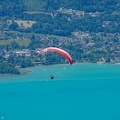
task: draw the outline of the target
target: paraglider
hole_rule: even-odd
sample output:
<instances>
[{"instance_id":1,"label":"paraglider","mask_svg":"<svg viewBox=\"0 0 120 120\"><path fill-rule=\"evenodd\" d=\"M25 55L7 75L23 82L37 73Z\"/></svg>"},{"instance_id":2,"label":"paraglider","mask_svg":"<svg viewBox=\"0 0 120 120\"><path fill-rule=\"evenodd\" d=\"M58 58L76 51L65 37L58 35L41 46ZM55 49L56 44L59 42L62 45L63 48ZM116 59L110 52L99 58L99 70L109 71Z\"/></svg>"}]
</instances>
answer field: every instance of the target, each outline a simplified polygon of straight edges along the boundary
<instances>
[{"instance_id":1,"label":"paraglider","mask_svg":"<svg viewBox=\"0 0 120 120\"><path fill-rule=\"evenodd\" d=\"M42 49L38 51L37 50L38 55L39 55L49 52L53 52L54 54L54 52L61 55L65 58L66 58L66 60L70 63L68 64L72 65L73 61L72 57L70 56L68 52L67 52L62 49L55 47L49 47ZM51 75L50 76L50 80L54 80L55 78L55 76ZM52 72L52 74L53 74L53 73Z\"/></svg>"},{"instance_id":2,"label":"paraglider","mask_svg":"<svg viewBox=\"0 0 120 120\"><path fill-rule=\"evenodd\" d=\"M38 52L38 56L39 55L46 52L55 52L63 56L67 59L70 64L74 63L73 62L72 57L69 55L70 54L65 51L59 48L53 47L47 47L49 48L45 48L36 52Z\"/></svg>"},{"instance_id":3,"label":"paraglider","mask_svg":"<svg viewBox=\"0 0 120 120\"><path fill-rule=\"evenodd\" d=\"M53 78L54 80L54 76L50 76L51 81Z\"/></svg>"}]
</instances>

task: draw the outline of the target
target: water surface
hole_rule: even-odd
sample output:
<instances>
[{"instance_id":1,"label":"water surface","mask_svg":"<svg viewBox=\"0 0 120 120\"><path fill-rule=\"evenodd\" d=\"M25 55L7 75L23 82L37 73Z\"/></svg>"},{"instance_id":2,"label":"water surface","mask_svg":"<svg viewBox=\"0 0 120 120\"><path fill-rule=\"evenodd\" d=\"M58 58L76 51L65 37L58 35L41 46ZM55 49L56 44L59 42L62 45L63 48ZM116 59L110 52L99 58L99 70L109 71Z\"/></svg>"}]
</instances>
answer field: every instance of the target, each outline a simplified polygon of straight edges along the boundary
<instances>
[{"instance_id":1,"label":"water surface","mask_svg":"<svg viewBox=\"0 0 120 120\"><path fill-rule=\"evenodd\" d=\"M67 65L43 66L38 67L30 69L32 70L27 75L13 76L0 76L0 119L9 120L49 120L47 119L54 120L120 120L120 65L101 64L103 65L93 64L75 64L73 65ZM50 75L54 76L53 80L50 79Z\"/></svg>"}]
</instances>

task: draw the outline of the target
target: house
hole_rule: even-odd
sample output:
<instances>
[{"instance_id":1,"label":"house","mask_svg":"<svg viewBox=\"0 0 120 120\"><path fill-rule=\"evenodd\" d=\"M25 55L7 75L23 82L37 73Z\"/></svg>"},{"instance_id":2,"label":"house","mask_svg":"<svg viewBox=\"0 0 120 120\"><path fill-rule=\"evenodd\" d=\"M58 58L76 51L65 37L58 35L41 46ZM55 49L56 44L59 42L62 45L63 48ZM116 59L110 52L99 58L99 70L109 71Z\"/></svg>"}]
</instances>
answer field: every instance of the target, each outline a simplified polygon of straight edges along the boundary
<instances>
[{"instance_id":1,"label":"house","mask_svg":"<svg viewBox=\"0 0 120 120\"><path fill-rule=\"evenodd\" d=\"M22 56L29 57L31 56L31 52L29 50L25 49L23 50L14 51L16 52L14 53L18 56Z\"/></svg>"}]
</instances>

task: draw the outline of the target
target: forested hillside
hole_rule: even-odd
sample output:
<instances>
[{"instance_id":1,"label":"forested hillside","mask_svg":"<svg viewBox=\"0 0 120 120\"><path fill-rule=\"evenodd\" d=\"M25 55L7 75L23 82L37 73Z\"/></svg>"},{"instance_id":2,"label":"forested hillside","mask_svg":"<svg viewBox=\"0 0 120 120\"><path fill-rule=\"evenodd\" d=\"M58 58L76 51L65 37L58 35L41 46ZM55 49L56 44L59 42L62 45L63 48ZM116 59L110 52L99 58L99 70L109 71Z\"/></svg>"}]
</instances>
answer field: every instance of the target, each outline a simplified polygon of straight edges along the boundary
<instances>
[{"instance_id":1,"label":"forested hillside","mask_svg":"<svg viewBox=\"0 0 120 120\"><path fill-rule=\"evenodd\" d=\"M69 9L82 10L86 12L106 12L110 13L115 12L119 12L120 10L120 0L69 0L71 1L67 0L16 0L1 0L0 3L0 14L3 15L12 15L10 14L16 15L21 12L28 11L40 11L51 12L49 11L55 12L53 11L57 10L62 7L65 8Z\"/></svg>"},{"instance_id":2,"label":"forested hillside","mask_svg":"<svg viewBox=\"0 0 120 120\"><path fill-rule=\"evenodd\" d=\"M0 3L0 56L1 58L0 63L2 66L5 60L9 67L12 62L13 64L12 68L17 67L26 67L35 65L37 63L43 64L47 64L64 63L64 59L57 56L58 60L53 58L57 55L51 54L53 55L48 55L48 58L44 59L37 56L36 50L39 49L51 46L59 47L64 49L69 52L72 56L75 62L94 62L92 63L100 62L105 63L103 62L110 63L120 63L120 50L119 52L120 46L120 0L16 0L1 0ZM27 65L25 61L29 61ZM25 53L22 55L20 54Z\"/></svg>"},{"instance_id":3,"label":"forested hillside","mask_svg":"<svg viewBox=\"0 0 120 120\"><path fill-rule=\"evenodd\" d=\"M71 31L72 32L76 30L94 32L119 32L119 28L120 24L119 20L120 14L119 15L120 7L120 1L118 0L96 0L98 1L92 0L76 0L78 1L70 0L72 1L66 0L61 0L63 1L57 0L23 0L17 0L19 1L11 0L3 0L1 1L0 2L0 15L5 17L8 19L34 20L37 23L30 30L31 31L44 34L53 34L67 36L71 35ZM80 15L83 15L82 19L81 20ZM106 27L103 28L103 27L105 23ZM80 13L81 10L84 13ZM40 28L42 29L40 31L39 27ZM29 32L29 30L25 31ZM79 19L74 19L77 18Z\"/></svg>"}]
</instances>

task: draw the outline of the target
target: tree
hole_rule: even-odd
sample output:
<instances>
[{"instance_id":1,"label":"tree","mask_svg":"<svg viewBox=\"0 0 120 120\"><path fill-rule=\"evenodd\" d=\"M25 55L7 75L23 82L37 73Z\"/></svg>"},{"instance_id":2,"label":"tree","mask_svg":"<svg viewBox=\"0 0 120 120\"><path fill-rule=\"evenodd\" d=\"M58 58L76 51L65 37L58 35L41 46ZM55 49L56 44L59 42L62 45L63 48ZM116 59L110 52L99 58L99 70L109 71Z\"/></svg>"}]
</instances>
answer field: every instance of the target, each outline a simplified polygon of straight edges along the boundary
<instances>
[{"instance_id":1,"label":"tree","mask_svg":"<svg viewBox=\"0 0 120 120\"><path fill-rule=\"evenodd\" d=\"M18 24L15 22L13 22L9 27L10 29L15 31L15 29L16 31L18 27L19 28Z\"/></svg>"}]
</instances>

